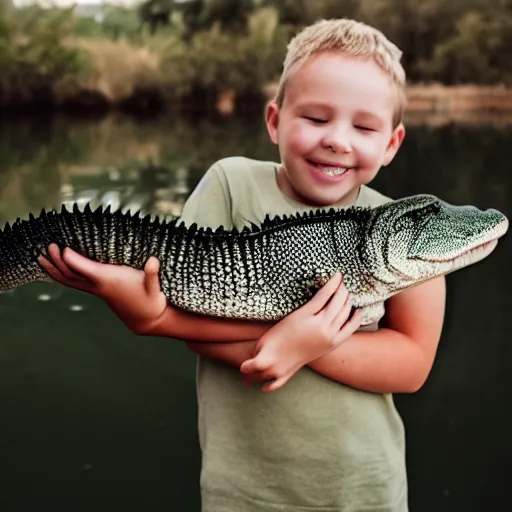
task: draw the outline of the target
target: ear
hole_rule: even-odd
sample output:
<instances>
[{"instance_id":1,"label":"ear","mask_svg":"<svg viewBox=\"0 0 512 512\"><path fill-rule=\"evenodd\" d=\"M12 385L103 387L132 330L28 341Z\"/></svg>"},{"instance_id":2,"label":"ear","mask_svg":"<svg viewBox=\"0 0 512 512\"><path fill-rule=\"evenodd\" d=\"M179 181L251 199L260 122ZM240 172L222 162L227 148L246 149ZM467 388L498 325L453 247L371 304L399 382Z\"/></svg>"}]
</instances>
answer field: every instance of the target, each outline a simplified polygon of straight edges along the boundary
<instances>
[{"instance_id":1,"label":"ear","mask_svg":"<svg viewBox=\"0 0 512 512\"><path fill-rule=\"evenodd\" d=\"M267 128L270 138L274 144L278 144L278 135L279 113L279 108L274 100L268 103L266 110L266 122Z\"/></svg>"},{"instance_id":2,"label":"ear","mask_svg":"<svg viewBox=\"0 0 512 512\"><path fill-rule=\"evenodd\" d=\"M406 133L404 125L401 122L395 129L392 134L391 138L385 153L383 161L383 166L387 166L391 163L398 151L402 143Z\"/></svg>"}]
</instances>

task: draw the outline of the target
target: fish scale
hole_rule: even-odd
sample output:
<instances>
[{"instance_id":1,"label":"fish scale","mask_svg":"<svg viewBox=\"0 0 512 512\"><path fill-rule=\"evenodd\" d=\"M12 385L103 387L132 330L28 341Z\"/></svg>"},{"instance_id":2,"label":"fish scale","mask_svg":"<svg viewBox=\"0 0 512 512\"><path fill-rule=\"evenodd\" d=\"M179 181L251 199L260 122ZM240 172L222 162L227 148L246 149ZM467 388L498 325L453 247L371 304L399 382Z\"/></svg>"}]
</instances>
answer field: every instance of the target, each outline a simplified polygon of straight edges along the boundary
<instances>
[{"instance_id":1,"label":"fish scale","mask_svg":"<svg viewBox=\"0 0 512 512\"><path fill-rule=\"evenodd\" d=\"M151 255L160 259L160 280L163 293L172 304L194 313L240 319L277 320L303 305L329 277L338 272L343 273L345 285L351 294L351 304L363 311L362 324L372 323L382 316L384 301L404 289L475 263L488 256L508 229L508 219L496 210L480 210L472 206L453 206L431 195L418 195L384 204L375 208L363 207L311 211L290 216L267 218L261 223L239 230L200 228L195 224L188 227L178 218L167 220L101 208L92 211L88 204L82 212L75 204L70 212L63 206L60 212L43 210L37 218L30 214L28 220L17 219L13 225L8 224L0 232L0 291L15 288L31 282L51 280L36 260L40 254L47 255L47 246L53 242L61 248L69 247L94 260L142 269Z\"/></svg>"}]
</instances>

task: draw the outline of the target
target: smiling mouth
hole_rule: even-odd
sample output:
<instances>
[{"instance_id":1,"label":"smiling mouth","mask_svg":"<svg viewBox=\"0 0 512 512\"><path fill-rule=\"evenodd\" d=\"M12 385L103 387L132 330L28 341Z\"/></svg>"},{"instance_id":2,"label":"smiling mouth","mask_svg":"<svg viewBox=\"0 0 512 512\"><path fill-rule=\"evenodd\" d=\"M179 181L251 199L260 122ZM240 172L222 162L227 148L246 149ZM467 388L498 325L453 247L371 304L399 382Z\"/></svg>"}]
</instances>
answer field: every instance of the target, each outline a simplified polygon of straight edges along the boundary
<instances>
[{"instance_id":1,"label":"smiling mouth","mask_svg":"<svg viewBox=\"0 0 512 512\"><path fill-rule=\"evenodd\" d=\"M308 159L307 162L316 168L324 174L331 176L337 176L345 174L349 170L353 167L344 167L336 165L336 164L320 162L316 162Z\"/></svg>"}]
</instances>

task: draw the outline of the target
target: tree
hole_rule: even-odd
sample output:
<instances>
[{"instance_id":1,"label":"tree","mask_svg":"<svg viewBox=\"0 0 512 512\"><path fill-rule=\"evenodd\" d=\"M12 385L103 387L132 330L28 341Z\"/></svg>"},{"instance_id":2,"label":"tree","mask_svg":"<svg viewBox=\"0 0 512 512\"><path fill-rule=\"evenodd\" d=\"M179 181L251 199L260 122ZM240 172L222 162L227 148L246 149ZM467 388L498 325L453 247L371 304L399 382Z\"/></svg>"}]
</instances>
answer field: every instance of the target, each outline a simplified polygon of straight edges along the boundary
<instances>
[{"instance_id":1,"label":"tree","mask_svg":"<svg viewBox=\"0 0 512 512\"><path fill-rule=\"evenodd\" d=\"M174 6L174 0L145 0L139 7L139 15L143 25L148 25L151 34L154 34L160 26L164 26L169 24Z\"/></svg>"},{"instance_id":2,"label":"tree","mask_svg":"<svg viewBox=\"0 0 512 512\"><path fill-rule=\"evenodd\" d=\"M418 70L426 77L449 84L466 83L485 83L490 84L500 82L512 83L512 65L509 57L512 51L512 17L508 16L494 17L478 12L472 11L465 14L457 24L457 32L450 38L437 44L432 59L418 62Z\"/></svg>"}]
</instances>

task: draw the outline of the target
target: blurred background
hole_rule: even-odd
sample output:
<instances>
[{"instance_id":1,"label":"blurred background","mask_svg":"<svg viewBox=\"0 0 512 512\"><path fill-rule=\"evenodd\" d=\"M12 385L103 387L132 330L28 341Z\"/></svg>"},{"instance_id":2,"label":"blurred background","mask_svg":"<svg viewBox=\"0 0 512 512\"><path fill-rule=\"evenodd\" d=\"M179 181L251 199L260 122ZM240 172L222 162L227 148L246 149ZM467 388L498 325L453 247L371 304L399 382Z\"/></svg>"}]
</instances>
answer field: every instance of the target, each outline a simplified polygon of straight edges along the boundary
<instances>
[{"instance_id":1,"label":"blurred background","mask_svg":"<svg viewBox=\"0 0 512 512\"><path fill-rule=\"evenodd\" d=\"M497 208L511 217L512 179L512 1L498 0L157 0L127 4L88 1L51 3L0 0L0 223L67 202L94 203L175 215L208 167L219 158L236 155L265 159L278 159L263 125L263 108L275 89L288 39L302 27L320 18L353 17L377 26L401 48L410 86L406 140L396 160L378 176L374 187L392 197L429 192L453 203ZM55 285L38 283L0 294L0 470L2 475L0 511L64 510L169 510L198 512L200 456L196 434L195 357L177 340L134 337L98 299ZM489 259L448 277L448 306L445 329L432 375L423 389L414 395L395 397L407 431L411 512L506 510L512 461L510 302L512 243L507 236Z\"/></svg>"}]
</instances>

